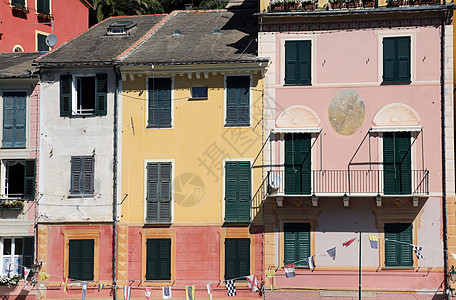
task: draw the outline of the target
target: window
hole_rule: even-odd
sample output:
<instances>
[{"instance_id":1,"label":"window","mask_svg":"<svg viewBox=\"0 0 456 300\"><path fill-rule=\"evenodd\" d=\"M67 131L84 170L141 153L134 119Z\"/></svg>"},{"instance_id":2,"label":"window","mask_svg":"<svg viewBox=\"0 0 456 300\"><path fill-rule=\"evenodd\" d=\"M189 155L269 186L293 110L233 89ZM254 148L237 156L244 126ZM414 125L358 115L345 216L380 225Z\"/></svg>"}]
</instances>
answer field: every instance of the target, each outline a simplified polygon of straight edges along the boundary
<instances>
[{"instance_id":1,"label":"window","mask_svg":"<svg viewBox=\"0 0 456 300\"><path fill-rule=\"evenodd\" d=\"M3 147L25 147L26 137L26 98L27 96L25 92L5 92L3 95Z\"/></svg>"},{"instance_id":2,"label":"window","mask_svg":"<svg viewBox=\"0 0 456 300\"><path fill-rule=\"evenodd\" d=\"M171 222L171 176L172 166L170 162L147 163L147 208L146 219L148 223L167 223Z\"/></svg>"},{"instance_id":3,"label":"window","mask_svg":"<svg viewBox=\"0 0 456 300\"><path fill-rule=\"evenodd\" d=\"M150 78L149 81L149 98L148 105L149 103L148 113L148 127L153 127L157 128L164 127L164 128L172 126L171 109L171 96L172 82L171 78Z\"/></svg>"},{"instance_id":4,"label":"window","mask_svg":"<svg viewBox=\"0 0 456 300\"><path fill-rule=\"evenodd\" d=\"M11 0L11 5L14 6L25 8L26 8L26 1L24 0Z\"/></svg>"},{"instance_id":5,"label":"window","mask_svg":"<svg viewBox=\"0 0 456 300\"><path fill-rule=\"evenodd\" d=\"M296 85L311 85L311 40L305 40L303 41L285 41L285 84Z\"/></svg>"},{"instance_id":6,"label":"window","mask_svg":"<svg viewBox=\"0 0 456 300\"><path fill-rule=\"evenodd\" d=\"M413 227L411 223L385 223L384 227L385 235L385 266L390 267L408 267L413 266L412 246L410 245L413 243L412 234L412 229Z\"/></svg>"},{"instance_id":7,"label":"window","mask_svg":"<svg viewBox=\"0 0 456 300\"><path fill-rule=\"evenodd\" d=\"M13 48L13 52L24 52L24 50L22 46L20 45L15 45Z\"/></svg>"},{"instance_id":8,"label":"window","mask_svg":"<svg viewBox=\"0 0 456 300\"><path fill-rule=\"evenodd\" d=\"M70 193L75 194L94 194L94 156L72 156L71 159L71 184Z\"/></svg>"},{"instance_id":9,"label":"window","mask_svg":"<svg viewBox=\"0 0 456 300\"><path fill-rule=\"evenodd\" d=\"M226 126L250 126L250 76L228 76L226 80L226 86L227 92L226 111Z\"/></svg>"},{"instance_id":10,"label":"window","mask_svg":"<svg viewBox=\"0 0 456 300\"><path fill-rule=\"evenodd\" d=\"M23 270L22 266L29 267L34 263L34 236L28 237L5 237L0 239L2 248L1 252L2 256L0 263L1 263L1 274L6 275L14 276L23 274Z\"/></svg>"},{"instance_id":11,"label":"window","mask_svg":"<svg viewBox=\"0 0 456 300\"><path fill-rule=\"evenodd\" d=\"M311 133L287 133L285 136L285 194L306 195L311 195Z\"/></svg>"},{"instance_id":12,"label":"window","mask_svg":"<svg viewBox=\"0 0 456 300\"><path fill-rule=\"evenodd\" d=\"M21 199L25 198L29 199L33 199L35 195L35 189L36 165L35 160L3 160L3 169L4 179L3 186L4 188L2 197L16 199Z\"/></svg>"},{"instance_id":13,"label":"window","mask_svg":"<svg viewBox=\"0 0 456 300\"><path fill-rule=\"evenodd\" d=\"M147 246L146 259L146 280L171 280L171 239L147 239L146 246Z\"/></svg>"},{"instance_id":14,"label":"window","mask_svg":"<svg viewBox=\"0 0 456 300\"><path fill-rule=\"evenodd\" d=\"M38 33L37 34L37 51L49 51L49 47L46 43L46 41L47 35L42 34Z\"/></svg>"},{"instance_id":15,"label":"window","mask_svg":"<svg viewBox=\"0 0 456 300\"><path fill-rule=\"evenodd\" d=\"M384 179L384 195L407 195L411 194L411 132L385 132L383 135L383 157Z\"/></svg>"},{"instance_id":16,"label":"window","mask_svg":"<svg viewBox=\"0 0 456 300\"><path fill-rule=\"evenodd\" d=\"M37 8L37 12L39 13L46 14L50 14L50 0L36 0Z\"/></svg>"},{"instance_id":17,"label":"window","mask_svg":"<svg viewBox=\"0 0 456 300\"><path fill-rule=\"evenodd\" d=\"M287 265L299 261L296 265L299 266L307 266L307 262L308 261L304 260L310 256L310 230L311 226L310 223L284 223L284 264Z\"/></svg>"},{"instance_id":18,"label":"window","mask_svg":"<svg viewBox=\"0 0 456 300\"><path fill-rule=\"evenodd\" d=\"M250 222L250 208L251 186L251 175L250 162L246 161L230 161L225 163L225 222L236 222L245 223Z\"/></svg>"},{"instance_id":19,"label":"window","mask_svg":"<svg viewBox=\"0 0 456 300\"><path fill-rule=\"evenodd\" d=\"M393 37L383 38L383 83L409 83L411 80L411 66L411 51L410 46L411 42L411 37Z\"/></svg>"},{"instance_id":20,"label":"window","mask_svg":"<svg viewBox=\"0 0 456 300\"><path fill-rule=\"evenodd\" d=\"M94 76L85 76L75 77L75 86L73 86L73 75L60 75L60 113L61 117L79 115L85 116L88 115L107 115L107 74L97 74Z\"/></svg>"},{"instance_id":21,"label":"window","mask_svg":"<svg viewBox=\"0 0 456 300\"><path fill-rule=\"evenodd\" d=\"M94 280L94 239L70 239L69 242L69 271L68 277L74 280Z\"/></svg>"},{"instance_id":22,"label":"window","mask_svg":"<svg viewBox=\"0 0 456 300\"><path fill-rule=\"evenodd\" d=\"M192 98L196 98L207 99L208 97L208 87L206 86L193 86L191 89L191 96Z\"/></svg>"},{"instance_id":23,"label":"window","mask_svg":"<svg viewBox=\"0 0 456 300\"><path fill-rule=\"evenodd\" d=\"M248 276L250 275L250 238L226 238L225 241L225 279L228 280L241 277Z\"/></svg>"}]
</instances>

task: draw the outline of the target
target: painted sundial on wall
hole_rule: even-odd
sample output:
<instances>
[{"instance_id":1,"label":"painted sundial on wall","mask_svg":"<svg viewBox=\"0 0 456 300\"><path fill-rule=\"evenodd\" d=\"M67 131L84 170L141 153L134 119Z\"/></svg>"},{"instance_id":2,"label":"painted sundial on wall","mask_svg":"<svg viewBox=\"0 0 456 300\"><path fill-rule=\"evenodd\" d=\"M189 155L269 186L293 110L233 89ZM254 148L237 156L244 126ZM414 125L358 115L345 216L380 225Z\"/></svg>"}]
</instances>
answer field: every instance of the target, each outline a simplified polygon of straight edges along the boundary
<instances>
[{"instance_id":1,"label":"painted sundial on wall","mask_svg":"<svg viewBox=\"0 0 456 300\"><path fill-rule=\"evenodd\" d=\"M196 206L203 199L205 192L205 185L201 178L195 174L191 173L183 173L175 178L175 187L174 195L176 203L184 207L189 207Z\"/></svg>"},{"instance_id":2,"label":"painted sundial on wall","mask_svg":"<svg viewBox=\"0 0 456 300\"><path fill-rule=\"evenodd\" d=\"M360 95L355 91L351 89L343 89L334 95L328 109L328 118L333 129L338 133L342 135L351 135L357 131L363 124L365 117L365 105Z\"/></svg>"}]
</instances>

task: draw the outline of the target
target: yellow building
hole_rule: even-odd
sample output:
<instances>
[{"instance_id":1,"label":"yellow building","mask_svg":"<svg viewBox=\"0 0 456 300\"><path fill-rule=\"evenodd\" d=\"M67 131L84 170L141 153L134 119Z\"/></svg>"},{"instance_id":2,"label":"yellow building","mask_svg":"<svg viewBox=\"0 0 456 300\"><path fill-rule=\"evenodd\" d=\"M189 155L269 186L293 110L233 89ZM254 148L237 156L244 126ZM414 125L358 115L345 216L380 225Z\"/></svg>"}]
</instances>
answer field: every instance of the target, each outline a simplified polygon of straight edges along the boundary
<instances>
[{"instance_id":1,"label":"yellow building","mask_svg":"<svg viewBox=\"0 0 456 300\"><path fill-rule=\"evenodd\" d=\"M187 285L196 285L196 292L207 296L206 283L217 283L226 279L239 278L262 271L262 231L260 214L251 208L251 199L262 185L262 151L263 76L268 61L256 57L255 22L251 12L212 11L184 11L171 13L142 41L119 58L122 77L121 116L122 123L121 152L121 198L118 247L118 285L123 285L136 280L140 286L173 287L173 297L183 296ZM214 298L227 297L223 283L214 285ZM253 297L246 287L238 284L238 295ZM161 298L161 290L152 290L152 298Z\"/></svg>"}]
</instances>

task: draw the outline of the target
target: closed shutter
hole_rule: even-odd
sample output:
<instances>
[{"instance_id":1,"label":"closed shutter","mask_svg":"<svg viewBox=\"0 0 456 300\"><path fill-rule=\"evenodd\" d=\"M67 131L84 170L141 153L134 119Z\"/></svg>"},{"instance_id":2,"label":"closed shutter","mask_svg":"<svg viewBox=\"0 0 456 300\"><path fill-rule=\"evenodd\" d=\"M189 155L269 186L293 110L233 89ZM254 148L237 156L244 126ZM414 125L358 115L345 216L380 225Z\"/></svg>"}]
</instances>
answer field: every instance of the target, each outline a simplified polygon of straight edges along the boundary
<instances>
[{"instance_id":1,"label":"closed shutter","mask_svg":"<svg viewBox=\"0 0 456 300\"><path fill-rule=\"evenodd\" d=\"M286 41L285 44L285 84L297 84L298 82L299 75L298 70L299 70L298 61L298 41Z\"/></svg>"},{"instance_id":2,"label":"closed shutter","mask_svg":"<svg viewBox=\"0 0 456 300\"><path fill-rule=\"evenodd\" d=\"M36 175L36 160L32 159L28 159L26 160L25 161L25 167L24 188L24 197L30 199L34 199L35 197Z\"/></svg>"},{"instance_id":3,"label":"closed shutter","mask_svg":"<svg viewBox=\"0 0 456 300\"><path fill-rule=\"evenodd\" d=\"M392 81L396 81L397 79L395 67L397 63L396 62L396 47L395 38L384 38L383 41L383 81L388 82Z\"/></svg>"},{"instance_id":4,"label":"closed shutter","mask_svg":"<svg viewBox=\"0 0 456 300\"><path fill-rule=\"evenodd\" d=\"M383 158L384 180L384 195L398 194L396 179L397 173L396 174L395 155L395 144L394 133L383 133Z\"/></svg>"},{"instance_id":5,"label":"closed shutter","mask_svg":"<svg viewBox=\"0 0 456 300\"><path fill-rule=\"evenodd\" d=\"M172 82L171 78L157 78L155 79L149 79L149 109L148 126L153 127L171 127L171 92Z\"/></svg>"},{"instance_id":6,"label":"closed shutter","mask_svg":"<svg viewBox=\"0 0 456 300\"><path fill-rule=\"evenodd\" d=\"M81 192L80 185L82 173L82 157L77 156L73 156L71 159L71 185L70 192L73 193L79 193Z\"/></svg>"},{"instance_id":7,"label":"closed shutter","mask_svg":"<svg viewBox=\"0 0 456 300\"><path fill-rule=\"evenodd\" d=\"M389 38L383 38L383 82L410 82L411 78L411 71L410 67L411 63L411 41L410 37L393 37Z\"/></svg>"},{"instance_id":8,"label":"closed shutter","mask_svg":"<svg viewBox=\"0 0 456 300\"><path fill-rule=\"evenodd\" d=\"M81 270L82 276L81 280L93 280L94 276L94 241L93 239L90 239L86 240L82 240L82 255Z\"/></svg>"},{"instance_id":9,"label":"closed shutter","mask_svg":"<svg viewBox=\"0 0 456 300\"><path fill-rule=\"evenodd\" d=\"M107 74L97 74L96 77L96 83L95 108L95 114L98 115L103 115L103 116L107 114Z\"/></svg>"},{"instance_id":10,"label":"closed shutter","mask_svg":"<svg viewBox=\"0 0 456 300\"><path fill-rule=\"evenodd\" d=\"M82 240L69 240L69 272L68 277L72 279L77 279L81 280L82 275L81 272L80 264L82 261Z\"/></svg>"},{"instance_id":11,"label":"closed shutter","mask_svg":"<svg viewBox=\"0 0 456 300\"><path fill-rule=\"evenodd\" d=\"M302 266L306 266L308 261L304 260L310 256L310 223L285 223L284 226L284 264L290 264L294 262L298 262L297 265Z\"/></svg>"},{"instance_id":12,"label":"closed shutter","mask_svg":"<svg viewBox=\"0 0 456 300\"><path fill-rule=\"evenodd\" d=\"M250 162L243 161L245 162L226 162L225 169L225 222L241 222L245 223L250 222L250 211L251 189L251 177Z\"/></svg>"},{"instance_id":13,"label":"closed shutter","mask_svg":"<svg viewBox=\"0 0 456 300\"><path fill-rule=\"evenodd\" d=\"M37 35L37 51L49 51L49 48L47 44L46 45L46 40L47 36L46 35L38 34Z\"/></svg>"},{"instance_id":14,"label":"closed shutter","mask_svg":"<svg viewBox=\"0 0 456 300\"><path fill-rule=\"evenodd\" d=\"M148 239L146 243L146 280L171 280L171 239Z\"/></svg>"},{"instance_id":15,"label":"closed shutter","mask_svg":"<svg viewBox=\"0 0 456 300\"><path fill-rule=\"evenodd\" d=\"M384 178L384 193L387 195L402 194L411 194L411 136L409 132L398 132L394 133L383 133L383 156Z\"/></svg>"},{"instance_id":16,"label":"closed shutter","mask_svg":"<svg viewBox=\"0 0 456 300\"><path fill-rule=\"evenodd\" d=\"M226 125L229 126L246 126L250 125L250 76L229 76L226 81L227 91Z\"/></svg>"},{"instance_id":17,"label":"closed shutter","mask_svg":"<svg viewBox=\"0 0 456 300\"><path fill-rule=\"evenodd\" d=\"M15 113L15 126L14 139L13 137L15 147L25 147L26 137L26 93L20 93L15 98L15 103L14 107Z\"/></svg>"},{"instance_id":18,"label":"closed shutter","mask_svg":"<svg viewBox=\"0 0 456 300\"><path fill-rule=\"evenodd\" d=\"M410 132L400 132L396 134L395 143L396 141L396 154L398 165L398 173L399 179L397 182L400 194L405 195L411 195L411 136Z\"/></svg>"},{"instance_id":19,"label":"closed shutter","mask_svg":"<svg viewBox=\"0 0 456 300\"><path fill-rule=\"evenodd\" d=\"M14 6L18 6L26 8L25 7L25 0L11 0L11 4Z\"/></svg>"},{"instance_id":20,"label":"closed shutter","mask_svg":"<svg viewBox=\"0 0 456 300\"><path fill-rule=\"evenodd\" d=\"M22 251L23 255L23 266L26 267L30 268L34 263L34 251L35 241L33 236L28 236L30 237L24 237L23 240L23 247Z\"/></svg>"},{"instance_id":21,"label":"closed shutter","mask_svg":"<svg viewBox=\"0 0 456 300\"><path fill-rule=\"evenodd\" d=\"M82 157L82 186L81 188L83 193L89 194L94 192L94 188L93 184L94 180L94 157L86 156L88 157Z\"/></svg>"},{"instance_id":22,"label":"closed shutter","mask_svg":"<svg viewBox=\"0 0 456 300\"><path fill-rule=\"evenodd\" d=\"M70 75L61 75L60 78L60 116L62 117L66 116L70 116L72 111L72 76Z\"/></svg>"},{"instance_id":23,"label":"closed shutter","mask_svg":"<svg viewBox=\"0 0 456 300\"><path fill-rule=\"evenodd\" d=\"M397 52L398 74L398 81L403 82L409 82L410 80L410 70L411 58L410 60L411 55L410 42L410 37L401 37L397 38Z\"/></svg>"},{"instance_id":24,"label":"closed shutter","mask_svg":"<svg viewBox=\"0 0 456 300\"><path fill-rule=\"evenodd\" d=\"M82 240L69 240L69 272L68 277L74 280L93 280L94 276L94 239L86 239Z\"/></svg>"},{"instance_id":25,"label":"closed shutter","mask_svg":"<svg viewBox=\"0 0 456 300\"><path fill-rule=\"evenodd\" d=\"M225 239L225 279L228 280L235 278L246 276L250 275L250 239L229 239Z\"/></svg>"},{"instance_id":26,"label":"closed shutter","mask_svg":"<svg viewBox=\"0 0 456 300\"><path fill-rule=\"evenodd\" d=\"M171 221L171 178L172 168L171 163L147 163L147 214L146 218L148 222L157 223L155 222L163 223L167 223Z\"/></svg>"},{"instance_id":27,"label":"closed shutter","mask_svg":"<svg viewBox=\"0 0 456 300\"><path fill-rule=\"evenodd\" d=\"M291 194L306 195L311 194L311 135L308 133L299 133L295 134L289 133L285 135L285 194Z\"/></svg>"},{"instance_id":28,"label":"closed shutter","mask_svg":"<svg viewBox=\"0 0 456 300\"><path fill-rule=\"evenodd\" d=\"M385 226L385 266L395 266L404 267L413 266L412 245L412 224L408 223L386 223Z\"/></svg>"},{"instance_id":29,"label":"closed shutter","mask_svg":"<svg viewBox=\"0 0 456 300\"><path fill-rule=\"evenodd\" d=\"M299 41L298 44L298 55L299 59L298 66L298 75L299 73L298 82L299 84L310 85L311 83L311 41L307 40L309 41Z\"/></svg>"},{"instance_id":30,"label":"closed shutter","mask_svg":"<svg viewBox=\"0 0 456 300\"><path fill-rule=\"evenodd\" d=\"M15 113L14 109L15 105L15 95L11 93L4 93L3 96L3 147L10 147L14 146L15 136Z\"/></svg>"},{"instance_id":31,"label":"closed shutter","mask_svg":"<svg viewBox=\"0 0 456 300\"><path fill-rule=\"evenodd\" d=\"M49 0L37 0L37 11L38 13L49 14L50 12Z\"/></svg>"}]
</instances>

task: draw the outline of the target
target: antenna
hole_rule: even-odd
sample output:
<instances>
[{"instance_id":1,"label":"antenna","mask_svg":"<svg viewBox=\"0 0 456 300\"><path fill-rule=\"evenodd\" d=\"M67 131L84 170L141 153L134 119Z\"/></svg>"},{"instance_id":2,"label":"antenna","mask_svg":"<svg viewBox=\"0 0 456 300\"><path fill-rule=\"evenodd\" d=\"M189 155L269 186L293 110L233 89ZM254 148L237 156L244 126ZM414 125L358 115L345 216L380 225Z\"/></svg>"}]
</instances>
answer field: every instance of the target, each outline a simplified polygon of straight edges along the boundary
<instances>
[{"instance_id":1,"label":"antenna","mask_svg":"<svg viewBox=\"0 0 456 300\"><path fill-rule=\"evenodd\" d=\"M58 40L56 35L52 34L51 34L46 37L45 42L47 46L52 47L56 45Z\"/></svg>"}]
</instances>

